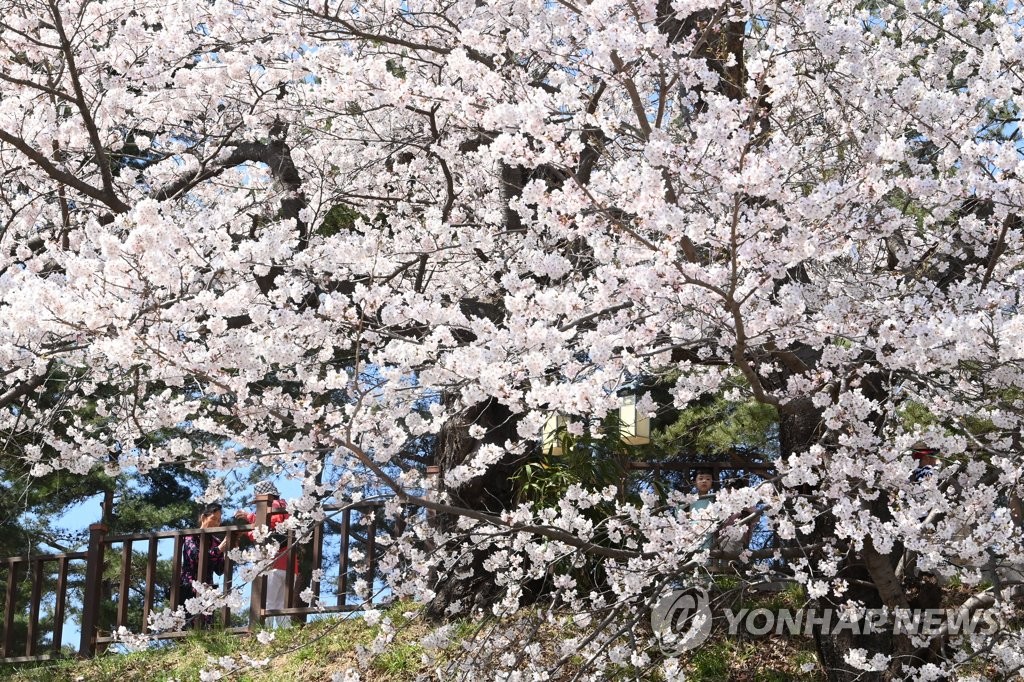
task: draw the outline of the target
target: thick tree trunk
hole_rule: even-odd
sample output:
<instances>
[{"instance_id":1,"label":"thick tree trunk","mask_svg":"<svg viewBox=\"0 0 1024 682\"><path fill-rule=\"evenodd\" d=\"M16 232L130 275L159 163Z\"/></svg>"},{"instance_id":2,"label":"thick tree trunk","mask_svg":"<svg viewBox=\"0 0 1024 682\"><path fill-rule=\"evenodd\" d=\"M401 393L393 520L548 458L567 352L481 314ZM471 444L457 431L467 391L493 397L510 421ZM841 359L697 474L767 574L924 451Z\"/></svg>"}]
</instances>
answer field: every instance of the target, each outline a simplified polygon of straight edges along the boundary
<instances>
[{"instance_id":1,"label":"thick tree trunk","mask_svg":"<svg viewBox=\"0 0 1024 682\"><path fill-rule=\"evenodd\" d=\"M440 469L438 490L448 494L452 504L480 511L496 514L512 506L515 492L512 477L519 463L511 456L489 468L485 474L458 488L446 488L443 481L445 472L471 458L483 443L502 444L515 437L517 420L506 407L492 399L470 407L449 421L440 431L435 456L435 463ZM485 609L500 598L502 589L495 584L494 577L484 571L482 564L487 552L473 552L467 565L462 565L449 572L439 572L434 580L436 597L427 605L426 612L430 618L440 619L455 611ZM440 513L433 521L441 531L455 532L457 517ZM484 427L487 434L479 441L468 436L468 428L474 424Z\"/></svg>"},{"instance_id":2,"label":"thick tree trunk","mask_svg":"<svg viewBox=\"0 0 1024 682\"><path fill-rule=\"evenodd\" d=\"M868 608L877 608L883 605L898 606L902 597L902 605L906 607L906 600L901 586L896 578L891 556L879 554L869 545L860 552L850 551L841 563L838 577L847 581L850 587L843 598L862 602ZM842 629L837 632L813 632L819 659L830 682L866 682L885 679L885 674L867 672L849 667L844 658L851 649L866 649L868 660L876 654L893 655L895 642L889 632L866 633L859 627ZM780 410L780 450L783 457L805 451L813 444L820 443L822 436L821 412L807 399L791 403ZM815 540L834 532L835 519L828 515L819 520L810 536L798 536L798 544L813 544ZM826 597L818 600L813 606L820 614L828 610L835 615L841 604Z\"/></svg>"}]
</instances>

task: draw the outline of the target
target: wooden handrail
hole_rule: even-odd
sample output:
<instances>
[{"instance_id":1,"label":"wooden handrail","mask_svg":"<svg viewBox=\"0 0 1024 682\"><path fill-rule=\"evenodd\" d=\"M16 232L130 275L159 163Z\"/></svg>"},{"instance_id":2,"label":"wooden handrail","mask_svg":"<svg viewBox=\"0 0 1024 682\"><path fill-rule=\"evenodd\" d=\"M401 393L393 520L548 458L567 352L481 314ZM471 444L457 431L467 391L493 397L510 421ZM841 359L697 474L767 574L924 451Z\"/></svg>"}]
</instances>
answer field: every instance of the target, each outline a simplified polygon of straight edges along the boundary
<instances>
[{"instance_id":1,"label":"wooden handrail","mask_svg":"<svg viewBox=\"0 0 1024 682\"><path fill-rule=\"evenodd\" d=\"M70 552L55 554L32 554L0 558L0 564L8 564L17 562L36 561L34 560L47 561L65 559L70 560L81 559L85 559L87 554L84 550L80 552Z\"/></svg>"},{"instance_id":2,"label":"wooden handrail","mask_svg":"<svg viewBox=\"0 0 1024 682\"><path fill-rule=\"evenodd\" d=\"M89 547L84 551L0 557L0 569L6 569L6 583L0 586L6 597L0 620L0 664L47 660L61 655L63 644L63 622L67 609L70 561L86 561L79 656L90 657L114 640L110 630L129 625L129 593L132 588L133 560L139 556L133 549L141 547L145 557L142 605L142 624L157 607L157 567L160 540L174 540L171 568L171 584L167 586L168 606L180 605L181 552L186 536L199 536L202 550L209 548L212 535L227 535L229 549L238 546L238 536L269 525L272 517L289 511L273 509L274 495L257 497L255 523L110 535L103 523L90 526ZM348 593L356 578L365 575L372 586L382 545L376 536L383 526L378 511L387 503L381 498L322 507L328 515L341 515L339 520L323 519L298 542L294 530L288 533L287 553L299 544L311 546L311 560L306 570L323 571L325 533L329 530L338 532L337 601L335 605L305 606L297 603L301 588L292 581L297 571L292 557L288 560L285 608L266 609L266 574L252 583L249 628L262 625L267 617L282 616L300 617L316 613L334 613L359 610L360 604L349 604ZM690 471L701 468L745 471L762 475L775 470L771 464L730 461L674 461L662 462L632 462L630 468L635 471ZM54 593L48 586L56 573L53 637L45 652L37 650L40 633L39 613L43 597ZM24 651L14 651L14 616L27 610L29 621ZM101 605L116 593L117 603L111 623L101 622ZM108 586L104 581L104 564L108 556L121 565L117 576ZM18 607L19 585L23 579L31 581L31 603ZM232 588L230 557L225 557L222 593L228 594ZM230 627L231 611L226 607L219 610L219 623L231 632L249 629ZM365 559L355 564L349 555L355 545L365 551ZM318 581L308 585L319 600L322 584ZM206 551L201 552L199 569L207 568ZM162 633L160 638L179 638L183 633ZM47 572L45 562L56 562L56 570ZM397 523L396 529L404 528L404 515Z\"/></svg>"},{"instance_id":3,"label":"wooden handrail","mask_svg":"<svg viewBox=\"0 0 1024 682\"><path fill-rule=\"evenodd\" d=\"M142 625L158 605L158 554L161 541L173 541L174 549L171 558L171 584L163 586L169 599L163 606L180 605L181 555L185 537L198 536L202 551L209 548L213 535L227 535L229 549L238 546L239 535L249 533L261 526L269 526L273 516L290 512L272 508L273 496L260 496L256 506L255 523L225 525L213 528L178 529L111 535L103 523L90 526L89 544L85 551L0 557L0 570L6 569L6 579L0 588L6 599L0 617L0 664L45 660L62 655L64 622L69 596L69 566L72 561L85 561L85 573L80 639L77 654L82 657L92 656L115 640L112 631L121 626L139 626L128 605L134 584L142 580ZM345 599L353 569L361 573L378 565L376 537L367 537L355 542L347 536L356 530L353 513L365 518L367 530L380 531L376 513L386 502L375 499L324 506L328 515L340 513L344 520L340 525L325 518L298 542L295 531L290 531L286 552L293 553L299 543L312 546L310 570L323 570L325 534L341 529L343 535L338 541L343 553L338 565L339 604L308 608L298 600L302 587L289 581L284 608L266 609L266 575L253 583L249 626L260 626L268 616L292 616L296 618L315 613L352 611L361 608ZM39 616L44 599L54 599L52 638L43 652L38 649L41 634ZM27 641L15 651L15 615L26 611L29 616ZM369 556L356 568L350 563L349 548L366 543ZM230 556L225 557L222 593L228 594L232 588ZM231 610L225 606L217 612L219 623L231 632ZM199 576L205 575L208 555L200 551ZM30 603L26 605L19 596L30 581ZM289 560L288 578L300 577L294 563ZM103 577L111 561L118 569L108 580ZM183 633L161 633L160 638L174 639ZM320 582L309 585L319 598ZM109 602L113 602L109 615L101 615Z\"/></svg>"},{"instance_id":4,"label":"wooden handrail","mask_svg":"<svg viewBox=\"0 0 1024 682\"><path fill-rule=\"evenodd\" d=\"M140 541L154 539L158 540L209 534L225 534L231 532L250 532L257 526L253 524L241 524L207 528L181 529L109 536L103 539L108 544Z\"/></svg>"}]
</instances>

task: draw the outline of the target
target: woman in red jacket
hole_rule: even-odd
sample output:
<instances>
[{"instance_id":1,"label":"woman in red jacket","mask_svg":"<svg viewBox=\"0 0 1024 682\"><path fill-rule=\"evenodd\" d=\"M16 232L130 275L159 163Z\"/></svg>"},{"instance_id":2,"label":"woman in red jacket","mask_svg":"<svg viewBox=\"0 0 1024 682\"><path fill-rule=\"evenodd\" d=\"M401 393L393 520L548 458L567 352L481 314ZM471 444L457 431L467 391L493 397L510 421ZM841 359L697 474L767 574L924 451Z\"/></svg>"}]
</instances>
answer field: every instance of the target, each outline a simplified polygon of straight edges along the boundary
<instances>
[{"instance_id":1,"label":"woman in red jacket","mask_svg":"<svg viewBox=\"0 0 1024 682\"><path fill-rule=\"evenodd\" d=\"M283 551L274 560L271 570L267 573L266 610L285 609L287 573L289 552L282 546ZM275 499L272 504L268 525L269 531L273 534L277 525L289 517L286 511L286 502L282 499ZM269 479L257 483L254 487L254 495L280 495L276 487ZM240 510L235 513L235 518L249 524L256 524L256 514ZM286 616L279 616L266 619L266 624L271 627L286 626L291 619ZM299 569L298 556L291 552L294 556L294 575L298 575ZM256 542L251 530L246 535L250 541Z\"/></svg>"}]
</instances>

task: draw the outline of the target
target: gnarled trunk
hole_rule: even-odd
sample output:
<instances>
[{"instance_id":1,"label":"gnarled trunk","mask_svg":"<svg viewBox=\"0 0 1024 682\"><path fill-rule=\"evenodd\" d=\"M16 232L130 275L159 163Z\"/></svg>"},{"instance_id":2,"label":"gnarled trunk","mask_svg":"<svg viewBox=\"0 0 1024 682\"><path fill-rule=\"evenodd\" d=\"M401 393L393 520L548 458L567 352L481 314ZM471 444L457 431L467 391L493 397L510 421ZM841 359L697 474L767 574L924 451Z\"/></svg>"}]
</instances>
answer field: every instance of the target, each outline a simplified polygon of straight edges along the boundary
<instances>
[{"instance_id":1,"label":"gnarled trunk","mask_svg":"<svg viewBox=\"0 0 1024 682\"><path fill-rule=\"evenodd\" d=\"M517 419L508 408L492 398L462 411L446 423L439 433L434 462L440 468L438 491L448 494L451 503L460 507L496 514L511 507L514 499L514 486L512 478L518 463L511 455L487 469L486 473L457 488L445 487L444 473L474 457L481 445L488 443L500 445L515 437ZM471 552L467 564L448 572L439 571L434 578L436 597L427 605L426 612L430 618L441 619L456 609L463 611L489 607L500 597L502 589L495 584L494 577L485 571L482 564L487 555L486 551ZM457 516L440 514L433 519L440 531L453 532L456 526ZM486 433L480 441L469 436L468 429L474 424L486 428Z\"/></svg>"}]
</instances>

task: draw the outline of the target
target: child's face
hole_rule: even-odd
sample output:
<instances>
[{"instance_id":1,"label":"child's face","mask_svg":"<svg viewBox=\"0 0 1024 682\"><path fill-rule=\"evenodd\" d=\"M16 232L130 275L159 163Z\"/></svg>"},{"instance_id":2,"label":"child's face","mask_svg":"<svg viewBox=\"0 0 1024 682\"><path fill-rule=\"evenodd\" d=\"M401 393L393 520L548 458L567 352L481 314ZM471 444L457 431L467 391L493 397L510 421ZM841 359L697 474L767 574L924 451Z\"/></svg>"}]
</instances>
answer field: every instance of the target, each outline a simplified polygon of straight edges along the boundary
<instances>
[{"instance_id":1,"label":"child's face","mask_svg":"<svg viewBox=\"0 0 1024 682\"><path fill-rule=\"evenodd\" d=\"M713 479L710 474L702 473L696 475L696 487L699 494L705 494L711 490L713 483Z\"/></svg>"}]
</instances>

